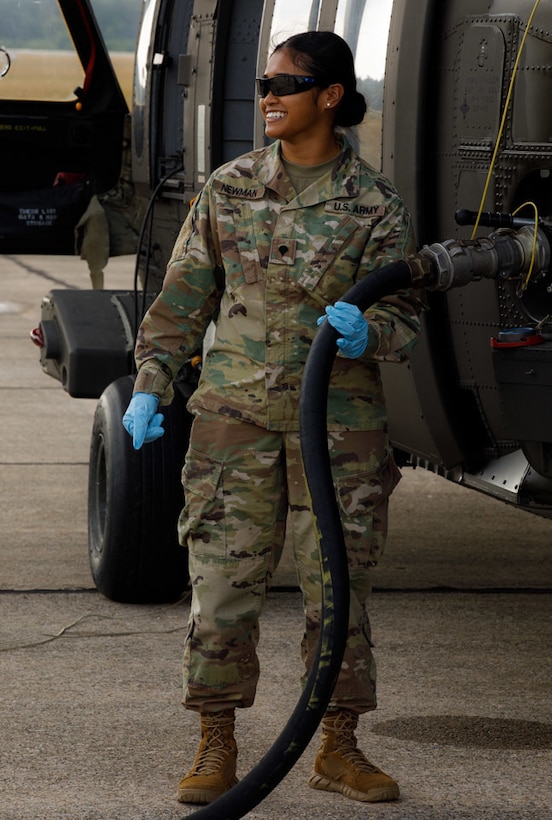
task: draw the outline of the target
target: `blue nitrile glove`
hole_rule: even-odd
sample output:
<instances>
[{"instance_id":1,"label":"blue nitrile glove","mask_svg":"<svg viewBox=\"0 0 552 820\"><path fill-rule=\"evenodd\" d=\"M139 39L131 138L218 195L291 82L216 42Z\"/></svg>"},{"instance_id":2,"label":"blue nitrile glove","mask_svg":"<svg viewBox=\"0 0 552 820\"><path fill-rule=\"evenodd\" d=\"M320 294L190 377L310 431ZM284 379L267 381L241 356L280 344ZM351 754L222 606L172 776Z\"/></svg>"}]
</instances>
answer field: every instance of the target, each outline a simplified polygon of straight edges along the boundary
<instances>
[{"instance_id":1,"label":"blue nitrile glove","mask_svg":"<svg viewBox=\"0 0 552 820\"><path fill-rule=\"evenodd\" d=\"M347 358L357 358L366 350L368 343L368 324L362 313L356 305L337 300L333 306L326 306L325 311L329 322L342 336L336 342L341 353ZM318 326L325 320L326 316L322 316L317 321Z\"/></svg>"},{"instance_id":2,"label":"blue nitrile glove","mask_svg":"<svg viewBox=\"0 0 552 820\"><path fill-rule=\"evenodd\" d=\"M134 449L139 450L143 444L151 442L162 436L165 431L162 424L164 418L162 413L156 413L159 401L156 395L137 391L133 396L123 417L122 422L126 430L133 438Z\"/></svg>"}]
</instances>

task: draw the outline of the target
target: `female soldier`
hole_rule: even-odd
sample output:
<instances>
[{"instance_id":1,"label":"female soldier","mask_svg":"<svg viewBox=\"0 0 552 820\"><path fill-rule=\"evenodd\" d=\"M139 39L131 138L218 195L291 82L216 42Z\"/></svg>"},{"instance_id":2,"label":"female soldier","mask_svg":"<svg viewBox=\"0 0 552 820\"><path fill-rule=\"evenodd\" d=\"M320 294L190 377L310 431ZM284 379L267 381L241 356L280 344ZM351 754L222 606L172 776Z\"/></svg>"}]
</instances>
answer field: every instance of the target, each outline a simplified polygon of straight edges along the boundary
<instances>
[{"instance_id":1,"label":"female soldier","mask_svg":"<svg viewBox=\"0 0 552 820\"><path fill-rule=\"evenodd\" d=\"M133 397L123 421L137 448L163 434L158 406L171 402L171 383L187 357L200 346L210 320L217 322L214 341L206 355L199 384L188 405L195 417L183 473L186 504L179 522L180 543L188 546L192 599L184 657L184 706L200 713L202 737L194 765L178 786L178 800L191 803L209 803L237 782L233 710L253 704L259 671L257 658L258 620L272 574L281 555L288 520L307 621L301 651L308 673L317 644L321 605L318 550L300 455L298 412L301 377L320 314L324 314L341 336L328 397L329 447L347 547L351 590L349 635L341 672L322 726L322 742L309 783L314 788L340 792L359 801L392 800L400 795L396 782L366 760L353 734L360 714L375 708L375 672L366 604L370 588L369 571L382 552L387 526L387 499L400 476L390 454L378 360L403 361L419 330L419 301L413 293L401 293L375 304L365 313L338 300L356 280L376 268L414 252L409 216L391 184L356 155L338 128L359 124L367 106L357 89L352 53L344 40L330 32L306 32L277 45L257 85L269 146L246 154L214 172L194 204L175 245L162 290L141 324L136 351L138 373Z\"/></svg>"}]
</instances>

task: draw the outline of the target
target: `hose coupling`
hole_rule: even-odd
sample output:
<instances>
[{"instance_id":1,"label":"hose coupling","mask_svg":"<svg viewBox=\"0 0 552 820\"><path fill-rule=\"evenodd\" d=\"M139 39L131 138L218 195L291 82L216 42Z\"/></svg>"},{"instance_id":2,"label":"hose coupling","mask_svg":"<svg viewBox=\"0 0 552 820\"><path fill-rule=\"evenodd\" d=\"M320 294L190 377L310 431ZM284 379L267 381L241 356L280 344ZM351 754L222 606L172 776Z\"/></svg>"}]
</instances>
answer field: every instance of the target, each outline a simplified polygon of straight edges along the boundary
<instances>
[{"instance_id":1,"label":"hose coupling","mask_svg":"<svg viewBox=\"0 0 552 820\"><path fill-rule=\"evenodd\" d=\"M505 280L528 272L533 259L535 274L549 271L551 259L550 243L545 233L539 229L535 238L534 228L524 225L517 231L502 229L485 237L472 240L450 239L443 242L424 246L416 256L408 260L413 276L423 277L422 284L429 290L446 291L454 287L461 287L474 280L485 278Z\"/></svg>"}]
</instances>

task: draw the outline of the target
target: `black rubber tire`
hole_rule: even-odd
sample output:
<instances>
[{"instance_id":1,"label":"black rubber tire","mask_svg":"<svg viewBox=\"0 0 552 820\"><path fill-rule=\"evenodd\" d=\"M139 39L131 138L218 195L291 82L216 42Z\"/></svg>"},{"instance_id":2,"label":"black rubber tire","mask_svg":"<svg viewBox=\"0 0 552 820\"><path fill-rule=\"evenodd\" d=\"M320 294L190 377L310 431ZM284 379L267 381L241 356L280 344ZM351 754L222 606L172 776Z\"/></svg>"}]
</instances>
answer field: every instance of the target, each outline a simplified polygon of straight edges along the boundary
<instances>
[{"instance_id":1,"label":"black rubber tire","mask_svg":"<svg viewBox=\"0 0 552 820\"><path fill-rule=\"evenodd\" d=\"M160 439L135 451L130 437L122 426L122 418L132 395L134 377L126 376L111 383L100 396L95 412L90 451L88 501L88 541L91 572L97 589L110 600L127 603L157 603L177 600L188 585L187 550L178 544L177 521L184 501L181 481L181 471L189 438L191 417L186 410L184 397L176 390L173 404L163 409L165 433Z\"/></svg>"}]
</instances>

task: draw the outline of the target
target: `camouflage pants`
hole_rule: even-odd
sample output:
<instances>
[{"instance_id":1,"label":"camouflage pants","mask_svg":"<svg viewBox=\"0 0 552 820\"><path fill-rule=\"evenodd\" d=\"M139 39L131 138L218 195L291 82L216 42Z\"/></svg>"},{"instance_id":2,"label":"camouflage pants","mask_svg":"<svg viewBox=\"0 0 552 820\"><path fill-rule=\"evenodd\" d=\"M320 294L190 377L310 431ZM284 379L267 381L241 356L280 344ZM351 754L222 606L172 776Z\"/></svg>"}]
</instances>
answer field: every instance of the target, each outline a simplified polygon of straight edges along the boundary
<instances>
[{"instance_id":1,"label":"camouflage pants","mask_svg":"<svg viewBox=\"0 0 552 820\"><path fill-rule=\"evenodd\" d=\"M189 625L184 648L184 706L201 712L236 706L249 707L254 700L259 671L256 649L259 633L258 623L272 575L282 554L287 525L290 529L306 621L301 649L307 675L315 652L321 615L321 589L318 550L301 459L299 437L297 432L273 432L233 418L202 411L194 420L183 476L186 503L179 521L180 542L188 547L192 598ZM371 589L369 568L379 560L386 538L388 497L401 476L389 454L386 431L329 433L330 454L348 554L351 596L348 640L341 671L331 702L360 713L375 708L375 663L372 655L367 601Z\"/></svg>"}]
</instances>

